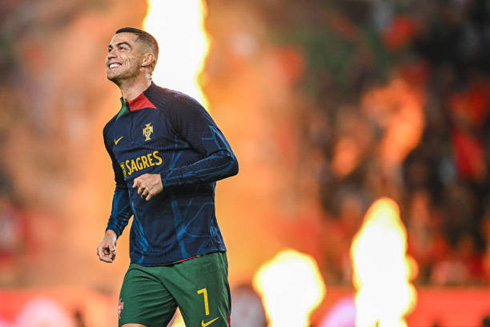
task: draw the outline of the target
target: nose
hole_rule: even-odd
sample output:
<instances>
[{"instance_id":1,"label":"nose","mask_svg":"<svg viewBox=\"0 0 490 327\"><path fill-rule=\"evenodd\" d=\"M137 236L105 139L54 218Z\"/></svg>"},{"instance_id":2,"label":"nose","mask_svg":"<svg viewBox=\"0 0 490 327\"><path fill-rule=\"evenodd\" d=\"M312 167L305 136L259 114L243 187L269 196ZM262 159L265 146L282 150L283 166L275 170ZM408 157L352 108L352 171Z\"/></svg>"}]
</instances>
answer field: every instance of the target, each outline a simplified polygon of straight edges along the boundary
<instances>
[{"instance_id":1,"label":"nose","mask_svg":"<svg viewBox=\"0 0 490 327\"><path fill-rule=\"evenodd\" d=\"M106 59L109 60L113 59L117 57L116 52L116 50L115 49L111 49L107 54Z\"/></svg>"}]
</instances>

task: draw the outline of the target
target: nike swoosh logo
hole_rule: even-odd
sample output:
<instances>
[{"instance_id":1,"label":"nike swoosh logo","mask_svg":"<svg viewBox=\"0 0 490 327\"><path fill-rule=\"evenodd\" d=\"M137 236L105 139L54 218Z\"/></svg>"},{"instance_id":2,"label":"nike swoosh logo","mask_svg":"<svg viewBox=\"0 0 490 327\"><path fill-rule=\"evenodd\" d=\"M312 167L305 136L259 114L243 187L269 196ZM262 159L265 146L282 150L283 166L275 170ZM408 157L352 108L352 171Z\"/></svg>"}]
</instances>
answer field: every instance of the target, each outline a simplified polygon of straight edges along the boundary
<instances>
[{"instance_id":1,"label":"nike swoosh logo","mask_svg":"<svg viewBox=\"0 0 490 327\"><path fill-rule=\"evenodd\" d=\"M124 136L122 136L116 140L115 138L114 141L114 142L116 146L119 142Z\"/></svg>"},{"instance_id":2,"label":"nike swoosh logo","mask_svg":"<svg viewBox=\"0 0 490 327\"><path fill-rule=\"evenodd\" d=\"M206 327L213 323L214 322L220 318L218 317L214 319L206 323L205 323L203 319L201 323L202 327Z\"/></svg>"}]
</instances>

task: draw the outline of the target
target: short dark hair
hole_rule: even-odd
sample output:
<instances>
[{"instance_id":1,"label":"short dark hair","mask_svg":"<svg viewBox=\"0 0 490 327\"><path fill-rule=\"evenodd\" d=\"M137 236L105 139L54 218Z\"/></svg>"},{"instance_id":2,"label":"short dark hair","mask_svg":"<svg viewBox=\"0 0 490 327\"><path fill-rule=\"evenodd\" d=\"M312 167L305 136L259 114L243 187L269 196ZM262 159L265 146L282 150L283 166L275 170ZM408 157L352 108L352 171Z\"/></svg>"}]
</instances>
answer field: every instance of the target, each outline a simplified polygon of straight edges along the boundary
<instances>
[{"instance_id":1,"label":"short dark hair","mask_svg":"<svg viewBox=\"0 0 490 327\"><path fill-rule=\"evenodd\" d=\"M153 64L153 68L157 61L159 52L159 48L157 40L149 33L143 30L137 28L131 27L125 27L118 29L115 33L115 34L124 33L131 33L137 35L137 37L136 41L142 42L148 45L153 52L155 56L155 60Z\"/></svg>"}]
</instances>

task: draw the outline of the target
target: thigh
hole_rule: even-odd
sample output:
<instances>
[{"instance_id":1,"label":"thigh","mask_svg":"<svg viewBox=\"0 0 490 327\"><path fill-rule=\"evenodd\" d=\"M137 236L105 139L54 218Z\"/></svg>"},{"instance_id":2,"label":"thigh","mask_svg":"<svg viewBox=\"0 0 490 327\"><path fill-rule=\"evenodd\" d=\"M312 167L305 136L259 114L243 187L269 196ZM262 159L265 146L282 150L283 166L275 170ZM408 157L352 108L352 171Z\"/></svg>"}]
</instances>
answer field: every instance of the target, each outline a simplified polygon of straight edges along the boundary
<instances>
[{"instance_id":1,"label":"thigh","mask_svg":"<svg viewBox=\"0 0 490 327\"><path fill-rule=\"evenodd\" d=\"M119 307L119 326L126 324L141 324L148 327L165 326L170 322L176 309L176 302L168 290L163 285L153 273L153 267L144 267L132 264L129 268L124 279L120 294Z\"/></svg>"},{"instance_id":2,"label":"thigh","mask_svg":"<svg viewBox=\"0 0 490 327\"><path fill-rule=\"evenodd\" d=\"M228 271L226 253L213 253L189 260L175 265L171 273L166 274L166 285L169 285L169 290L174 297L185 321L186 326L221 327L229 327L229 319L231 311L231 300L228 279Z\"/></svg>"}]
</instances>

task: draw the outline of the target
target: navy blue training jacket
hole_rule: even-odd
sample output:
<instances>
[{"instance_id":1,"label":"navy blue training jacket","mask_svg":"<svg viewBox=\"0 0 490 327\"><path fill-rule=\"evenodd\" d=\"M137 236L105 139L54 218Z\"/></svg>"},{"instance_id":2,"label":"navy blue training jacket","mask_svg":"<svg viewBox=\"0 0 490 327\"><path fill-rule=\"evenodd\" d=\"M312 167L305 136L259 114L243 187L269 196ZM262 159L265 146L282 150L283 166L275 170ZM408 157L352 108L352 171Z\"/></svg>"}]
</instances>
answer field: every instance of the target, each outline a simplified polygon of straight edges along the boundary
<instances>
[{"instance_id":1,"label":"navy blue training jacket","mask_svg":"<svg viewBox=\"0 0 490 327\"><path fill-rule=\"evenodd\" d=\"M227 141L210 116L198 102L185 94L160 87L152 83L149 88L132 101L126 102L121 99L122 105L121 111L106 124L103 132L105 146L112 160L116 183L111 214L106 229L113 229L119 238L132 215L133 219L130 235L130 262L146 265L164 265L173 263L199 255L226 250L224 242L215 215L215 199L214 194L216 181L238 173L238 163ZM141 198L132 186L135 178L145 173L160 174L162 179L163 191L148 201Z\"/></svg>"}]
</instances>

